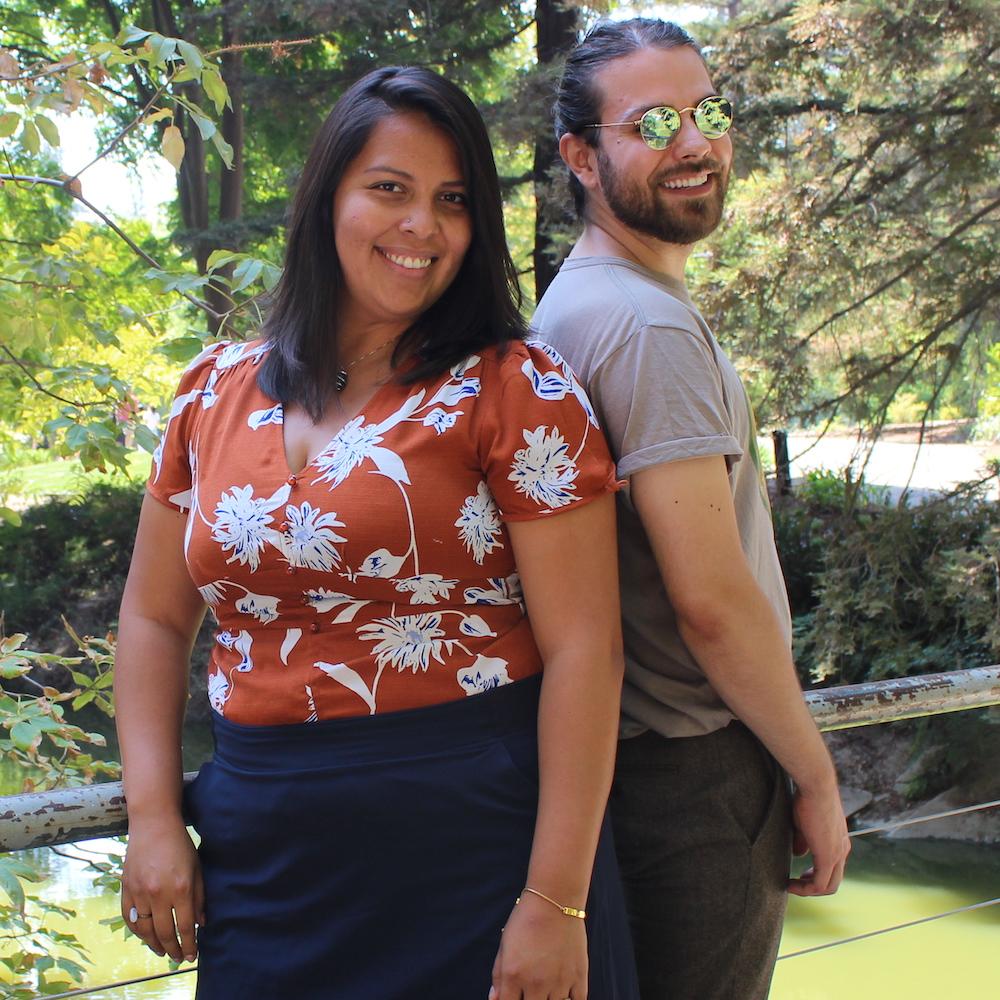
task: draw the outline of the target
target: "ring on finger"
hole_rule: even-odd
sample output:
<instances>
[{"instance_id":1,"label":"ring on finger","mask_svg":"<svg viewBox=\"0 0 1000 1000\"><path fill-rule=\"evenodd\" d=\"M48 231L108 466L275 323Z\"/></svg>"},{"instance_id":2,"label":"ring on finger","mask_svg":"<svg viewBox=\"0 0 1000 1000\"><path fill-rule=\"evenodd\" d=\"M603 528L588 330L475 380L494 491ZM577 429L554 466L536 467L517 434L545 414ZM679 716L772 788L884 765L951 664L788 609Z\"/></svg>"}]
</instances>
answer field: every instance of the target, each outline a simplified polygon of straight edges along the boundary
<instances>
[{"instance_id":1,"label":"ring on finger","mask_svg":"<svg viewBox=\"0 0 1000 1000\"><path fill-rule=\"evenodd\" d=\"M139 913L136 907L133 905L130 909L128 915L128 919L130 923L135 923L141 919L148 919L152 917L152 913Z\"/></svg>"}]
</instances>

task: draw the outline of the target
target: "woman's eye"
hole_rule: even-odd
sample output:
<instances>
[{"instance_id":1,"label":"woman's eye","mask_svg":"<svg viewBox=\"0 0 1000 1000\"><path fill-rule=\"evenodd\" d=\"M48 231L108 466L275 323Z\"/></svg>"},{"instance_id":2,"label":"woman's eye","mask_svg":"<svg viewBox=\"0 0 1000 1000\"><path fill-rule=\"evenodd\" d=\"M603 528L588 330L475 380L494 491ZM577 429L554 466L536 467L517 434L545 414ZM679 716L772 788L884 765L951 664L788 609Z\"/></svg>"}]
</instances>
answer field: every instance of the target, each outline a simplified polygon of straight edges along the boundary
<instances>
[{"instance_id":1,"label":"woman's eye","mask_svg":"<svg viewBox=\"0 0 1000 1000\"><path fill-rule=\"evenodd\" d=\"M442 196L443 200L450 204L463 207L467 204L468 200L466 195L461 192L445 192Z\"/></svg>"},{"instance_id":2,"label":"woman's eye","mask_svg":"<svg viewBox=\"0 0 1000 1000\"><path fill-rule=\"evenodd\" d=\"M401 187L397 182L391 181L382 181L384 182L379 182L372 186L372 189L377 190L390 192L394 193L402 191Z\"/></svg>"}]
</instances>

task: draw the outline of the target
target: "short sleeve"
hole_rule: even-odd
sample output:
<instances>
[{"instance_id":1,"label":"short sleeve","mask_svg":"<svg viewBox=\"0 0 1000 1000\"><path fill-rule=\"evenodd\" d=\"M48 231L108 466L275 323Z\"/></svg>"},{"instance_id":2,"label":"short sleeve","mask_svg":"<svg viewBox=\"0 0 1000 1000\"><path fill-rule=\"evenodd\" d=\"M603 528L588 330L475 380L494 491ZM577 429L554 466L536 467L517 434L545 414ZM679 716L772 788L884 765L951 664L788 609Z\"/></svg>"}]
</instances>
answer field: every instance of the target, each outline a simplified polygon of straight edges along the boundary
<instances>
[{"instance_id":1,"label":"short sleeve","mask_svg":"<svg viewBox=\"0 0 1000 1000\"><path fill-rule=\"evenodd\" d=\"M697 332L679 328L645 325L600 364L591 381L591 390L601 411L607 433L618 462L618 474L624 478L651 466L677 460L722 455L730 466L744 454L731 422L723 375L711 345Z\"/></svg>"},{"instance_id":2,"label":"short sleeve","mask_svg":"<svg viewBox=\"0 0 1000 1000\"><path fill-rule=\"evenodd\" d=\"M229 346L224 343L210 346L191 362L182 375L162 432L160 441L153 455L151 471L146 486L146 492L161 503L183 513L191 507L192 472L193 454L192 447L198 415L216 401L214 386L218 372L216 366L220 351Z\"/></svg>"},{"instance_id":3,"label":"short sleeve","mask_svg":"<svg viewBox=\"0 0 1000 1000\"><path fill-rule=\"evenodd\" d=\"M568 364L550 346L534 342L515 342L497 363L498 370L481 400L481 417L478 428L480 458L489 488L505 521L532 520L574 507L619 488L612 459L589 399Z\"/></svg>"}]
</instances>

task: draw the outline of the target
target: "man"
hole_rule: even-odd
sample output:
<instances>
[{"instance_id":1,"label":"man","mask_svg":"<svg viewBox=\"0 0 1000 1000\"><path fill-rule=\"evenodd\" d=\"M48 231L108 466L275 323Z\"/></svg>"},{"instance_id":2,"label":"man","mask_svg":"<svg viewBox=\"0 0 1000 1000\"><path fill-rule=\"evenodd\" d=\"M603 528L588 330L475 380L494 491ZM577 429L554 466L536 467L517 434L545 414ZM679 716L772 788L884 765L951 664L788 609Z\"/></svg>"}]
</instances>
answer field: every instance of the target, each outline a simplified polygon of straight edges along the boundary
<instances>
[{"instance_id":1,"label":"man","mask_svg":"<svg viewBox=\"0 0 1000 1000\"><path fill-rule=\"evenodd\" d=\"M619 495L619 535L627 666L619 753L611 809L632 921L643 1000L754 1000L768 995L787 894L816 895L836 892L850 848L834 768L804 703L790 654L790 618L756 451L753 419L742 383L686 292L683 269L694 245L720 222L732 157L730 104L714 90L700 52L686 31L668 22L637 19L598 25L569 57L556 104L556 128L584 232L540 303L533 325L579 372L591 395L628 488ZM789 850L812 853L812 867L796 880L789 878ZM791 800L785 773L795 782Z\"/></svg>"}]
</instances>

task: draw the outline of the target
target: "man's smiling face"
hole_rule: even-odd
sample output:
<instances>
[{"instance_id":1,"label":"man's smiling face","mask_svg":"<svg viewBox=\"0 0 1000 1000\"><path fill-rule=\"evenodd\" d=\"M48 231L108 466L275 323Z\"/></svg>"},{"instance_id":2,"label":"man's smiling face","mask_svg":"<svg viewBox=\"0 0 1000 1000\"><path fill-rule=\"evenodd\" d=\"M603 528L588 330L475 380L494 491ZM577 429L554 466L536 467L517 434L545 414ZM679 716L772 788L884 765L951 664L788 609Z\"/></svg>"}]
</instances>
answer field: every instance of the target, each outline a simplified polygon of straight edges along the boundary
<instances>
[{"instance_id":1,"label":"man's smiling face","mask_svg":"<svg viewBox=\"0 0 1000 1000\"><path fill-rule=\"evenodd\" d=\"M690 110L681 115L681 128L664 150L650 150L635 127L627 125L599 129L597 163L601 191L611 211L624 226L668 244L691 244L711 233L720 222L732 158L732 143L729 135L707 140L696 127ZM594 78L601 98L601 122L636 121L651 107L666 105L679 109L691 108L715 92L702 59L690 45L671 48L645 48L607 64Z\"/></svg>"}]
</instances>

